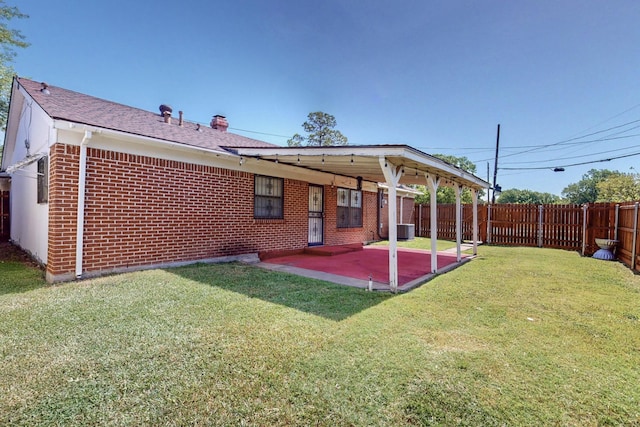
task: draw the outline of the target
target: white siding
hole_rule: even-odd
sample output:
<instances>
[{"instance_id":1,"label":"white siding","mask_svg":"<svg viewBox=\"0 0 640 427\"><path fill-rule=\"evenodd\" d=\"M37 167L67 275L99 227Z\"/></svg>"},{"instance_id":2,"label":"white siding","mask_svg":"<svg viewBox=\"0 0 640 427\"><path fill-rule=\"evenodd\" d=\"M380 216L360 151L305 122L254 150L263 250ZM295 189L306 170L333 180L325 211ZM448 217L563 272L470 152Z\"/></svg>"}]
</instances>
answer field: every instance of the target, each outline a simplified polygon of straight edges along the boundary
<instances>
[{"instance_id":1,"label":"white siding","mask_svg":"<svg viewBox=\"0 0 640 427\"><path fill-rule=\"evenodd\" d=\"M38 260L43 263L47 263L48 215L48 203L37 204L37 161L19 169L11 174L11 228L10 235L12 240L21 247L30 253ZM36 103L29 100L22 105L19 117L19 124L17 129L14 149L10 159L5 159L4 163L8 166L15 164L25 159L27 155L25 141L30 142L29 155L44 153L49 156L50 138L50 132L53 122Z\"/></svg>"}]
</instances>

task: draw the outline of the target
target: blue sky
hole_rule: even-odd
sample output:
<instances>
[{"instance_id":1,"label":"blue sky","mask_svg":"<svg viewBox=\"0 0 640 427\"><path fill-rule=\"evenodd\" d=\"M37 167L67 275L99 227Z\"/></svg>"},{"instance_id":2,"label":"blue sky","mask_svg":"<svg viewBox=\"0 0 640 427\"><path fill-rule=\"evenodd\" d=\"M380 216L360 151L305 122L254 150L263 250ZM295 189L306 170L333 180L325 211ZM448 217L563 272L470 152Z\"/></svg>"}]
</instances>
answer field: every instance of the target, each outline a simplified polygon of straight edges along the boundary
<instances>
[{"instance_id":1,"label":"blue sky","mask_svg":"<svg viewBox=\"0 0 640 427\"><path fill-rule=\"evenodd\" d=\"M65 2L50 0L7 0L31 17L10 23L22 31L32 46L18 52L14 65L19 75L154 112L162 102L185 112L185 119L207 124L215 113L226 115L233 132L283 145L292 134L303 132L301 125L310 111L322 111L333 114L350 144L407 144L426 152L465 156L476 163L478 177L487 178L487 163L493 176L497 123L501 124L498 182L503 189L518 188L557 194L592 168L639 172L640 156L568 167L561 173L550 170L554 167L640 153L640 111L640 4L637 0L435 1L324 0L136 1Z\"/></svg>"}]
</instances>

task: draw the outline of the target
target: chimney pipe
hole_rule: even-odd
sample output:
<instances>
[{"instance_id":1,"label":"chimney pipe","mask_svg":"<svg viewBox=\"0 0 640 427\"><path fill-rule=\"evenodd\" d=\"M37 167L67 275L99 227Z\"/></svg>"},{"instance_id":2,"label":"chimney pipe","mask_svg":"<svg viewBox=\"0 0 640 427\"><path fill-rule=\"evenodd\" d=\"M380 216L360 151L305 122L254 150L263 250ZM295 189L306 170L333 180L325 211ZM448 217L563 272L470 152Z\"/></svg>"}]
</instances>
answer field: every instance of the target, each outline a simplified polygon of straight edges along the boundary
<instances>
[{"instance_id":1,"label":"chimney pipe","mask_svg":"<svg viewBox=\"0 0 640 427\"><path fill-rule=\"evenodd\" d=\"M164 111L163 113L164 121L165 123L170 124L171 124L171 112L169 111Z\"/></svg>"},{"instance_id":2,"label":"chimney pipe","mask_svg":"<svg viewBox=\"0 0 640 427\"><path fill-rule=\"evenodd\" d=\"M228 126L228 122L225 117L226 116L219 115L215 115L212 119L210 125L213 129L216 129L221 131L226 132L229 125Z\"/></svg>"},{"instance_id":3,"label":"chimney pipe","mask_svg":"<svg viewBox=\"0 0 640 427\"><path fill-rule=\"evenodd\" d=\"M183 111L179 111L179 126L182 127L183 127Z\"/></svg>"}]
</instances>

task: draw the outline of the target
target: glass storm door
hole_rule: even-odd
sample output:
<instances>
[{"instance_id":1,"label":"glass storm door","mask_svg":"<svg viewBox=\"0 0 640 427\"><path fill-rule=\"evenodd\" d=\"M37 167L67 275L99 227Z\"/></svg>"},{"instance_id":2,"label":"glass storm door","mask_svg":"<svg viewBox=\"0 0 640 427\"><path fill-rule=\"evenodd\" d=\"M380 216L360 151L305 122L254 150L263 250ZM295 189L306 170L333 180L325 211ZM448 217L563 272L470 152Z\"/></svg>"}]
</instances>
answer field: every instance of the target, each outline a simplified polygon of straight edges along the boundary
<instances>
[{"instance_id":1,"label":"glass storm door","mask_svg":"<svg viewBox=\"0 0 640 427\"><path fill-rule=\"evenodd\" d=\"M309 185L309 197L308 220L308 245L310 246L323 244L323 188L322 186Z\"/></svg>"}]
</instances>

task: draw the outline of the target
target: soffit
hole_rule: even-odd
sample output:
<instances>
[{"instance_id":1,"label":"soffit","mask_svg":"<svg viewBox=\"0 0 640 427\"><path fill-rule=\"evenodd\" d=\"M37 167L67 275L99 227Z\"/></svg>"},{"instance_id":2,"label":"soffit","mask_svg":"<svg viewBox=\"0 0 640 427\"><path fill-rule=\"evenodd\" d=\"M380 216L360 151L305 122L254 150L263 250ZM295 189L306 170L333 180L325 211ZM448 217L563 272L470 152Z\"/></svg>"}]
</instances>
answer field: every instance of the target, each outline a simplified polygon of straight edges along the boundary
<instances>
[{"instance_id":1,"label":"soffit","mask_svg":"<svg viewBox=\"0 0 640 427\"><path fill-rule=\"evenodd\" d=\"M404 172L400 179L399 184L411 185L415 184L422 185L426 184L425 174L441 178L441 185L452 185L456 183L470 188L479 189L486 188L490 185L485 181L463 170L409 146L403 145L383 145L379 146L305 147L249 148L228 148L237 155L256 158L268 161L291 165L332 174L356 178L361 176L364 181L377 182L386 182L380 159Z\"/></svg>"}]
</instances>

